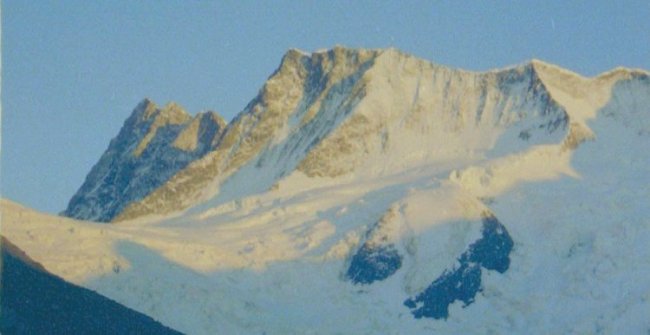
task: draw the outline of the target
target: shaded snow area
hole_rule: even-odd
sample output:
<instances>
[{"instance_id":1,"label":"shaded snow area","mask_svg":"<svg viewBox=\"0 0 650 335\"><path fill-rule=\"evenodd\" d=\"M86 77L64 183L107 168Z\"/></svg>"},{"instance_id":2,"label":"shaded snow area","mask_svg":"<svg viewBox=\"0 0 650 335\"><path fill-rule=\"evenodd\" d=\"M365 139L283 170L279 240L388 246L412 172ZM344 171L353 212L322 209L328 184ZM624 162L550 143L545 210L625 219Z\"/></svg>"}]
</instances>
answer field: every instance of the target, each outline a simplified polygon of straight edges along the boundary
<instances>
[{"instance_id":1,"label":"shaded snow area","mask_svg":"<svg viewBox=\"0 0 650 335\"><path fill-rule=\"evenodd\" d=\"M39 264L35 263L20 250L3 238L1 243L2 257L2 265L0 293L1 312L0 325L0 332L7 335L12 334L181 334L164 326L145 315L129 309L90 290L70 284L61 279L46 272Z\"/></svg>"},{"instance_id":2,"label":"shaded snow area","mask_svg":"<svg viewBox=\"0 0 650 335\"><path fill-rule=\"evenodd\" d=\"M285 64L274 76L279 81L265 89L263 107L284 118L279 122L263 112L245 114L230 124L249 140L223 139L233 145L205 161L201 158L164 185L166 191L139 208L176 201L193 204L189 208L173 207L173 215L146 216L108 224L44 215L3 199L2 203L2 235L54 275L94 291L186 334L645 334L650 332L650 167L650 82L646 72L618 69L590 79L539 61L482 74L446 69L391 50L374 53L336 65L336 57L355 57L354 51L336 51L327 67L312 63L318 57L295 51L284 62L300 64L299 72ZM212 180L210 161L225 158L233 171ZM280 102L272 98L295 79L310 89L291 93ZM188 140L180 147L193 148L196 143ZM263 132L253 124L266 124Z\"/></svg>"}]
</instances>

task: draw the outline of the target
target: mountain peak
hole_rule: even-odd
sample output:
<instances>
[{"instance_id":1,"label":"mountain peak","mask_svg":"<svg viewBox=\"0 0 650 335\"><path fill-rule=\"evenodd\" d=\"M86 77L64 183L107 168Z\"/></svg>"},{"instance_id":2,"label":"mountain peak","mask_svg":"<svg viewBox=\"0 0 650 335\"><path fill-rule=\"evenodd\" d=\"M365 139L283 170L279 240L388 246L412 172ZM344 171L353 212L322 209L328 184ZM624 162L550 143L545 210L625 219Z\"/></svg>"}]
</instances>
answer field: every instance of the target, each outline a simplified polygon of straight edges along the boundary
<instances>
[{"instance_id":1,"label":"mountain peak","mask_svg":"<svg viewBox=\"0 0 650 335\"><path fill-rule=\"evenodd\" d=\"M635 75L650 75L648 71L641 69L619 66L612 69L593 76L592 79L597 79L601 80L606 79L625 79ZM563 75L567 75L584 79L589 79L589 78L573 71L567 69L555 64L534 58L528 62L537 72L543 71L548 72L562 73Z\"/></svg>"},{"instance_id":2,"label":"mountain peak","mask_svg":"<svg viewBox=\"0 0 650 335\"><path fill-rule=\"evenodd\" d=\"M145 97L144 99L139 102L136 108L136 109L141 106L145 106L145 107L149 105L154 105L155 107L155 104L152 99L148 98L150 97Z\"/></svg>"},{"instance_id":3,"label":"mountain peak","mask_svg":"<svg viewBox=\"0 0 650 335\"><path fill-rule=\"evenodd\" d=\"M144 98L134 109L132 113L131 117L135 118L139 122L149 119L158 109L158 106L152 100L148 98Z\"/></svg>"},{"instance_id":4,"label":"mountain peak","mask_svg":"<svg viewBox=\"0 0 650 335\"><path fill-rule=\"evenodd\" d=\"M328 66L335 63L348 62L351 60L355 62L360 59L367 59L371 56L377 56L384 51L380 49L353 48L337 45L332 48L326 49L319 49L310 53L299 49L293 48L289 49L284 55L279 68L276 72L281 71L286 68L294 68L303 66L303 61L308 61L313 65Z\"/></svg>"},{"instance_id":5,"label":"mountain peak","mask_svg":"<svg viewBox=\"0 0 650 335\"><path fill-rule=\"evenodd\" d=\"M612 81L610 80L616 81L626 79L630 79L631 77L642 76L646 77L650 76L650 72L642 69L631 68L623 67L617 67L613 69L602 73L596 76L595 79L601 81Z\"/></svg>"},{"instance_id":6,"label":"mountain peak","mask_svg":"<svg viewBox=\"0 0 650 335\"><path fill-rule=\"evenodd\" d=\"M531 65L536 66L534 65L549 66L555 66L552 64L537 58L532 58L529 62Z\"/></svg>"},{"instance_id":7,"label":"mountain peak","mask_svg":"<svg viewBox=\"0 0 650 335\"><path fill-rule=\"evenodd\" d=\"M72 198L63 215L75 218L107 222L122 211L125 206L131 202L140 200L150 192L163 184L177 172L193 161L203 156L211 150L220 137L225 127L225 123L219 115L213 112L199 113L194 119L177 103L171 102L160 108L150 99L146 98L139 103L125 122L119 133L111 142L109 147L89 173L84 183Z\"/></svg>"},{"instance_id":8,"label":"mountain peak","mask_svg":"<svg viewBox=\"0 0 650 335\"><path fill-rule=\"evenodd\" d=\"M284 54L283 58L295 58L304 56L309 57L310 55L311 54L303 50L296 48L291 48L287 50L288 51Z\"/></svg>"},{"instance_id":9,"label":"mountain peak","mask_svg":"<svg viewBox=\"0 0 650 335\"><path fill-rule=\"evenodd\" d=\"M547 62L537 59L533 58L529 63L532 67L534 71L538 73L543 72L549 74L553 74L566 77L574 77L582 79L585 79L585 77L575 72L566 69L558 65Z\"/></svg>"},{"instance_id":10,"label":"mountain peak","mask_svg":"<svg viewBox=\"0 0 650 335\"><path fill-rule=\"evenodd\" d=\"M152 100L149 98L144 98L134 109L129 119L133 120L136 125L145 122L153 121L154 123L161 124L171 123L176 124L184 122L192 118L178 103L170 102L161 108Z\"/></svg>"},{"instance_id":11,"label":"mountain peak","mask_svg":"<svg viewBox=\"0 0 650 335\"><path fill-rule=\"evenodd\" d=\"M158 122L177 124L183 123L189 121L191 117L180 105L174 102L169 102L160 110L159 114L156 119L159 120Z\"/></svg>"}]
</instances>

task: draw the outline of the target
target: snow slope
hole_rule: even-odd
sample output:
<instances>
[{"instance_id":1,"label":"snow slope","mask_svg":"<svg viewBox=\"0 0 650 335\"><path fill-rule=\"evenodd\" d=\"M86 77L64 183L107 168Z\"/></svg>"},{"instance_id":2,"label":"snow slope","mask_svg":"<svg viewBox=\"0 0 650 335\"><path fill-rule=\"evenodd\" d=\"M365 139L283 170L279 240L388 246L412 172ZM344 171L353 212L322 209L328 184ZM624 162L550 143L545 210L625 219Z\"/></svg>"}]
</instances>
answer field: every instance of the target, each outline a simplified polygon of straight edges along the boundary
<instances>
[{"instance_id":1,"label":"snow slope","mask_svg":"<svg viewBox=\"0 0 650 335\"><path fill-rule=\"evenodd\" d=\"M340 49L309 55L292 50L250 109L267 108L266 112L246 112L228 126L247 136L230 138L226 129L221 143L233 143L227 152L221 144L211 153L193 163L152 194L166 194L192 208L172 215L142 217L107 225L39 214L6 200L2 201L2 234L53 273L105 295L187 334L291 334L550 333L647 333L650 329L647 313L650 308L650 251L649 189L650 81L647 71L620 69L589 79L540 61L480 74L442 68L395 51L359 51ZM340 84L315 80L316 72L297 72L291 63L310 64L319 57L335 60L326 77ZM319 97L304 98L304 90L275 90L273 82L285 76L311 83ZM145 214L148 204L164 204L166 200L146 200L137 205ZM234 169L225 174L210 172L214 164ZM271 91L285 98L265 102ZM265 115L285 111L280 121ZM287 107L269 107L274 103L287 103ZM358 66L370 61L362 74Z\"/></svg>"}]
</instances>

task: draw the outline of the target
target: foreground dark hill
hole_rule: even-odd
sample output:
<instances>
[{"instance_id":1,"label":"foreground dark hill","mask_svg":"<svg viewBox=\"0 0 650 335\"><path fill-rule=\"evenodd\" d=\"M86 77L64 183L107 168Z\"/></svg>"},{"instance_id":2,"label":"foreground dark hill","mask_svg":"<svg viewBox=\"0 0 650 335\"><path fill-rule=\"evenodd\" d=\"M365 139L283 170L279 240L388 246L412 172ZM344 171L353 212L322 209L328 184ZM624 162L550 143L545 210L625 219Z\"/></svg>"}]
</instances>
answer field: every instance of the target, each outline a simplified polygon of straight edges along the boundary
<instances>
[{"instance_id":1,"label":"foreground dark hill","mask_svg":"<svg viewBox=\"0 0 650 335\"><path fill-rule=\"evenodd\" d=\"M47 272L20 250L3 237L1 243L2 260L0 296L1 301L0 320L0 333L4 335L13 334L183 334L164 326L147 316L125 307L90 290L70 284Z\"/></svg>"}]
</instances>

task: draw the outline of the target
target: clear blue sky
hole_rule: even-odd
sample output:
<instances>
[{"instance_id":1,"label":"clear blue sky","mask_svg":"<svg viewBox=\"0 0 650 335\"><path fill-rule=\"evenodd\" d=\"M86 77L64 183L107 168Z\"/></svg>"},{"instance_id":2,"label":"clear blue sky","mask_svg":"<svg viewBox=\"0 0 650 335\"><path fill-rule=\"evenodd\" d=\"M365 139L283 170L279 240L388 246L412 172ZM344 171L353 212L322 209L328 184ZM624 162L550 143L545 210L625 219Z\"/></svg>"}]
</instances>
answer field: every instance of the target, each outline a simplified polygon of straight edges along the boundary
<instances>
[{"instance_id":1,"label":"clear blue sky","mask_svg":"<svg viewBox=\"0 0 650 335\"><path fill-rule=\"evenodd\" d=\"M2 133L1 192L3 196L43 211L58 212L63 209L137 103L146 96L161 104L175 100L193 114L204 109L216 110L229 120L244 107L278 65L285 50L294 47L308 51L337 45L371 48L395 47L437 63L473 70L484 70L519 63L535 57L590 76L620 65L650 69L650 1L352 1L158 1L147 0L39 1L3 0L2 5Z\"/></svg>"}]
</instances>

